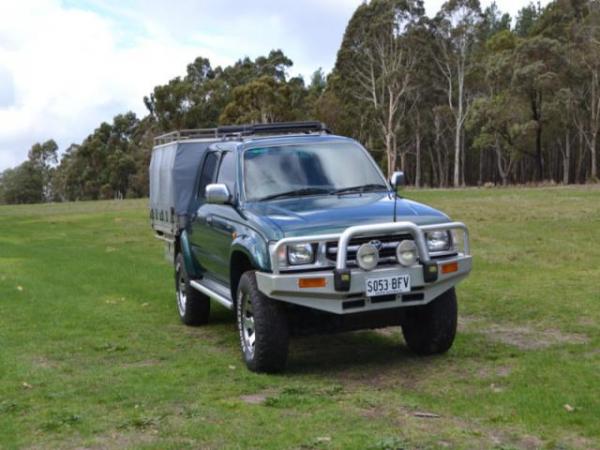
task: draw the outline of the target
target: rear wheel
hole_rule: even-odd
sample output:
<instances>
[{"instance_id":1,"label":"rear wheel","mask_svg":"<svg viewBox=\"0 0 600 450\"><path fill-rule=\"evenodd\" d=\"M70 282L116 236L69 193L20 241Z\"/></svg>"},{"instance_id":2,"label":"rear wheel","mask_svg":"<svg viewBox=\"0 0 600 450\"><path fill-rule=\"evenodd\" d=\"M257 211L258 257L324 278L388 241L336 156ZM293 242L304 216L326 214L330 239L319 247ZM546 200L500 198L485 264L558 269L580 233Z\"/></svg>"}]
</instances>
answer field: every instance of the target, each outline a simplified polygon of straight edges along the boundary
<instances>
[{"instance_id":1,"label":"rear wheel","mask_svg":"<svg viewBox=\"0 0 600 450\"><path fill-rule=\"evenodd\" d=\"M404 338L411 351L421 355L427 355L443 353L451 348L456 334L458 309L456 295L453 287L426 305L413 307L406 310L406 320L402 327Z\"/></svg>"},{"instance_id":2,"label":"rear wheel","mask_svg":"<svg viewBox=\"0 0 600 450\"><path fill-rule=\"evenodd\" d=\"M176 257L175 270L175 282L177 305L180 319L185 325L195 326L204 324L208 322L210 311L210 298L194 289L190 284L190 280L185 268L183 256L180 252Z\"/></svg>"},{"instance_id":3,"label":"rear wheel","mask_svg":"<svg viewBox=\"0 0 600 450\"><path fill-rule=\"evenodd\" d=\"M289 331L286 313L282 305L275 300L269 298L258 290L254 270L243 273L238 287L236 308L242 355L248 369L257 372L265 372L270 373L283 371L288 357Z\"/></svg>"}]
</instances>

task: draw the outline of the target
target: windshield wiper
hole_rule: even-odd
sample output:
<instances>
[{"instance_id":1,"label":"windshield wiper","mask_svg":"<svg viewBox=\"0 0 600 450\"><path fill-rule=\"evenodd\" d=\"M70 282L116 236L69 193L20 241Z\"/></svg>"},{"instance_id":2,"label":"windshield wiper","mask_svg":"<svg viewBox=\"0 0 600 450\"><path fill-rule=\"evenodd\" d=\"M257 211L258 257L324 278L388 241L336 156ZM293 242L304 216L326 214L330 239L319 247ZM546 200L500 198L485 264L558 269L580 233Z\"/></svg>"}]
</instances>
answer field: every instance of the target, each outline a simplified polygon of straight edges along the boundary
<instances>
[{"instance_id":1,"label":"windshield wiper","mask_svg":"<svg viewBox=\"0 0 600 450\"><path fill-rule=\"evenodd\" d=\"M303 188L285 192L270 195L260 198L259 201L264 201L282 198L303 196L319 194L326 194L330 192L328 189L322 188L309 187L307 188Z\"/></svg>"},{"instance_id":2,"label":"windshield wiper","mask_svg":"<svg viewBox=\"0 0 600 450\"><path fill-rule=\"evenodd\" d=\"M382 184L366 184L362 185L344 188L338 189L330 192L331 195L337 195L349 193L354 193L359 192L357 193L380 191L385 190L385 191L389 190L387 186Z\"/></svg>"}]
</instances>

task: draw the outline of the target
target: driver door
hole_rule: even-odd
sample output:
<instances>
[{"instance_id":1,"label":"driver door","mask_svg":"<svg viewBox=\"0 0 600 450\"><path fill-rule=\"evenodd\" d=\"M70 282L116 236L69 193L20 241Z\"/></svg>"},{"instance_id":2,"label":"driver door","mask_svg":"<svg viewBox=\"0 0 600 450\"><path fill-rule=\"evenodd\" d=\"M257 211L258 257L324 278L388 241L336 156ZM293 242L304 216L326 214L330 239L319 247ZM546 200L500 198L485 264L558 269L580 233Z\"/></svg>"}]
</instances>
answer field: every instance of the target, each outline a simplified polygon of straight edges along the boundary
<instances>
[{"instance_id":1,"label":"driver door","mask_svg":"<svg viewBox=\"0 0 600 450\"><path fill-rule=\"evenodd\" d=\"M206 154L200 177L198 192L199 206L194 220L192 224L192 231L190 239L194 253L205 276L216 280L225 285L229 285L229 254L234 228L233 223L228 219L234 211L232 205L208 204L205 197L206 185L217 182L224 182L223 173L230 169L234 156L231 151L213 151ZM232 195L233 195L233 188L230 183L226 183Z\"/></svg>"}]
</instances>

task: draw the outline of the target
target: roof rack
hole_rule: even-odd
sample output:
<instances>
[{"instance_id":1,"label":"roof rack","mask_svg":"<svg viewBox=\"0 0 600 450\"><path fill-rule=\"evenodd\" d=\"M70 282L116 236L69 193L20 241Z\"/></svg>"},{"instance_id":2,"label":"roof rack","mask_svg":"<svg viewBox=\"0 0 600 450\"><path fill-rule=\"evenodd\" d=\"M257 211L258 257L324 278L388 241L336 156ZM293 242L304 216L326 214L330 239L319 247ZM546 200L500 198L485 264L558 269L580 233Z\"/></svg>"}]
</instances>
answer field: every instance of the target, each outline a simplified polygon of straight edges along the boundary
<instances>
[{"instance_id":1,"label":"roof rack","mask_svg":"<svg viewBox=\"0 0 600 450\"><path fill-rule=\"evenodd\" d=\"M294 134L306 133L330 133L330 131L324 123L317 121L300 121L296 122L286 122L234 125L222 126L215 128L178 130L158 136L154 138L154 144L159 145L181 140L202 139L224 139L229 137L238 138L256 135L274 135L296 133Z\"/></svg>"},{"instance_id":2,"label":"roof rack","mask_svg":"<svg viewBox=\"0 0 600 450\"><path fill-rule=\"evenodd\" d=\"M216 127L211 129L207 128L205 129L189 129L179 130L160 135L154 138L154 145L158 145L181 140L200 139L215 139L220 138Z\"/></svg>"}]
</instances>

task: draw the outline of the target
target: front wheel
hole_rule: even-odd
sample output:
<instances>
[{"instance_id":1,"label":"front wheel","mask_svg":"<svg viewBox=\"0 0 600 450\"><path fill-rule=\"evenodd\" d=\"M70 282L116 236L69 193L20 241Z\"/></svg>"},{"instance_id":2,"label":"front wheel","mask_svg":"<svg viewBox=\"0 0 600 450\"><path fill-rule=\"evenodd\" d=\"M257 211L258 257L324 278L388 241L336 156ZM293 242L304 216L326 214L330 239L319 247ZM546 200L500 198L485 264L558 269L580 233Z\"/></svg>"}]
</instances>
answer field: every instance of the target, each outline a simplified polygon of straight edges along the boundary
<instances>
[{"instance_id":1,"label":"front wheel","mask_svg":"<svg viewBox=\"0 0 600 450\"><path fill-rule=\"evenodd\" d=\"M417 354L427 355L444 353L451 348L456 334L458 309L456 295L453 287L426 305L411 307L406 311L406 320L402 327L404 338L410 350Z\"/></svg>"},{"instance_id":2,"label":"front wheel","mask_svg":"<svg viewBox=\"0 0 600 450\"><path fill-rule=\"evenodd\" d=\"M269 298L260 292L257 286L254 270L243 273L238 287L236 308L242 355L247 366L251 371L271 373L283 371L288 357L289 331L287 316L283 306L275 300Z\"/></svg>"},{"instance_id":3,"label":"front wheel","mask_svg":"<svg viewBox=\"0 0 600 450\"><path fill-rule=\"evenodd\" d=\"M175 282L177 305L180 319L185 325L195 326L204 324L208 322L210 311L210 298L194 289L190 284L190 280L185 268L183 256L180 252L176 257L175 266Z\"/></svg>"}]
</instances>

